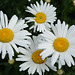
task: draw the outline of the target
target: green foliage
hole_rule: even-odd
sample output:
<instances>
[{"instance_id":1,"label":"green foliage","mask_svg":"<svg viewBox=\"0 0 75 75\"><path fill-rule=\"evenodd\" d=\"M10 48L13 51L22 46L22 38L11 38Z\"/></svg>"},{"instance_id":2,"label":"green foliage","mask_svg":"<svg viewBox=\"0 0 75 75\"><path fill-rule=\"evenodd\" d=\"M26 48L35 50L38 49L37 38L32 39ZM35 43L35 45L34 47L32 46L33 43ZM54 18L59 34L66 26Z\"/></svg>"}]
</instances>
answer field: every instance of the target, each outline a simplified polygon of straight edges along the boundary
<instances>
[{"instance_id":1,"label":"green foliage","mask_svg":"<svg viewBox=\"0 0 75 75\"><path fill-rule=\"evenodd\" d=\"M27 0L0 0L0 12L1 10L5 13L6 13L9 19L15 14L20 18L24 18L28 16L33 16L29 13L25 12L26 9L27 11L27 6L30 6L31 3L33 4L37 1L35 0L31 0L31 2L28 2ZM51 0L51 4L55 6L57 8L56 12L57 16L57 19L61 19L59 20L64 21L68 24L70 25L68 26L75 25L75 6L73 4L72 0ZM6 57L3 61L1 58L1 54L0 57L0 75L28 75L27 71L21 72L19 70L19 64L23 63L22 62L18 62L14 61L16 62L12 65L8 64L8 57ZM62 69L64 70L64 74L62 75L75 75L75 66L70 67L70 68L66 65L67 66L63 66ZM45 75L57 75L57 72L55 72L51 70L50 72L45 72ZM38 75L36 72L34 75ZM41 0L36 0L39 2ZM31 25L33 24L29 24L29 26Z\"/></svg>"}]
</instances>

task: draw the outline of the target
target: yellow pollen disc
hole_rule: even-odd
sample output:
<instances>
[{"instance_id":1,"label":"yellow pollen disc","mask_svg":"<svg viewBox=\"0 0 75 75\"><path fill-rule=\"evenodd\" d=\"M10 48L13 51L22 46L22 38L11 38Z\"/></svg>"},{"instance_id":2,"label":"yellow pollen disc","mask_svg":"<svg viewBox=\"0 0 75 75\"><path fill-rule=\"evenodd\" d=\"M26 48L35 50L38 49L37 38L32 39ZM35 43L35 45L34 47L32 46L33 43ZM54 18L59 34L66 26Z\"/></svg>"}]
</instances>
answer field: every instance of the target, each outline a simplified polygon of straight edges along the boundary
<instances>
[{"instance_id":1,"label":"yellow pollen disc","mask_svg":"<svg viewBox=\"0 0 75 75\"><path fill-rule=\"evenodd\" d=\"M37 64L41 64L45 62L46 58L43 60L42 59L40 55L40 54L42 51L43 50L39 50L35 51L32 55L32 59L34 63L35 62Z\"/></svg>"},{"instance_id":2,"label":"yellow pollen disc","mask_svg":"<svg viewBox=\"0 0 75 75\"><path fill-rule=\"evenodd\" d=\"M54 43L53 44L54 49L59 52L64 52L68 49L69 45L69 43L67 39L65 38L60 37L60 38L55 39Z\"/></svg>"},{"instance_id":3,"label":"yellow pollen disc","mask_svg":"<svg viewBox=\"0 0 75 75\"><path fill-rule=\"evenodd\" d=\"M6 43L12 41L14 36L14 35L13 31L7 28L4 28L0 30L0 42Z\"/></svg>"},{"instance_id":4,"label":"yellow pollen disc","mask_svg":"<svg viewBox=\"0 0 75 75\"><path fill-rule=\"evenodd\" d=\"M46 20L46 15L44 13L40 12L35 15L36 17L35 21L40 24L45 22Z\"/></svg>"}]
</instances>

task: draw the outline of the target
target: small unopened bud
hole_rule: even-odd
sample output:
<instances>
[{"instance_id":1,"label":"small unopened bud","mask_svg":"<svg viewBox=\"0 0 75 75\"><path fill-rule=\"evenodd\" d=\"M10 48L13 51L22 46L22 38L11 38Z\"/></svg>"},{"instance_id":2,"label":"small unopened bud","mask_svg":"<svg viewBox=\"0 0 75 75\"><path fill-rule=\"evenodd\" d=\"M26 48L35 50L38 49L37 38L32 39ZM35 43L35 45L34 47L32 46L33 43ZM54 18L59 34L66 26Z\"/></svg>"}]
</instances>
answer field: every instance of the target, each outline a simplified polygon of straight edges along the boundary
<instances>
[{"instance_id":1,"label":"small unopened bud","mask_svg":"<svg viewBox=\"0 0 75 75\"><path fill-rule=\"evenodd\" d=\"M52 1L50 0L45 0L45 2L50 3Z\"/></svg>"},{"instance_id":2,"label":"small unopened bud","mask_svg":"<svg viewBox=\"0 0 75 75\"><path fill-rule=\"evenodd\" d=\"M59 75L61 75L65 72L61 69L60 69L56 71L58 72L56 73Z\"/></svg>"},{"instance_id":3,"label":"small unopened bud","mask_svg":"<svg viewBox=\"0 0 75 75\"><path fill-rule=\"evenodd\" d=\"M13 63L14 65L15 60L13 58L12 60L8 60L8 63L12 65Z\"/></svg>"},{"instance_id":4,"label":"small unopened bud","mask_svg":"<svg viewBox=\"0 0 75 75\"><path fill-rule=\"evenodd\" d=\"M75 0L73 0L73 4L75 7Z\"/></svg>"}]
</instances>

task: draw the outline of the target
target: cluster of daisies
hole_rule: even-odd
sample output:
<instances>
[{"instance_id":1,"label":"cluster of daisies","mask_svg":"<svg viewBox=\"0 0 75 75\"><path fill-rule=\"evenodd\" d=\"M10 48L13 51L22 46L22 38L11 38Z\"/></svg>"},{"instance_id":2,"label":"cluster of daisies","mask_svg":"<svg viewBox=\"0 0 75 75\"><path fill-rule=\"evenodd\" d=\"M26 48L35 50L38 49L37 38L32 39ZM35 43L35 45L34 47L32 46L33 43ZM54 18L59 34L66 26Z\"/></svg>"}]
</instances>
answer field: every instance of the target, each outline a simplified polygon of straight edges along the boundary
<instances>
[{"instance_id":1,"label":"cluster of daisies","mask_svg":"<svg viewBox=\"0 0 75 75\"><path fill-rule=\"evenodd\" d=\"M26 8L28 8L29 9L25 11L28 12L34 15L34 17L27 17L24 19L22 19L22 18L18 20L18 17L15 15L11 18L8 23L8 18L6 14L4 14L1 10L0 13L0 52L2 55L2 59L4 59L7 53L11 61L13 57L15 52L14 51L14 50L19 53L18 58L16 58L16 61L20 61L24 62L18 67L20 67L20 71L24 71L28 69L28 74L34 74L36 72L40 75L44 74L46 69L46 71L50 71L51 68L54 72L55 71L57 70L55 65L57 62L59 70L62 66L67 64L70 68L72 64L73 66L74 64L73 56L74 58L75 56L75 25L72 25L70 28L63 20L63 23L62 24L60 20L57 20L57 24L54 25L54 21L55 22L57 18L56 17L56 9L53 5L47 4L47 2L44 3L42 0L40 1L40 5L37 1L36 4L32 4ZM29 22L33 22L35 24L30 27L31 31L33 29L34 32L38 31L42 33L37 36L34 36L25 29L29 26L27 25ZM25 22L26 19L26 24Z\"/></svg>"}]
</instances>

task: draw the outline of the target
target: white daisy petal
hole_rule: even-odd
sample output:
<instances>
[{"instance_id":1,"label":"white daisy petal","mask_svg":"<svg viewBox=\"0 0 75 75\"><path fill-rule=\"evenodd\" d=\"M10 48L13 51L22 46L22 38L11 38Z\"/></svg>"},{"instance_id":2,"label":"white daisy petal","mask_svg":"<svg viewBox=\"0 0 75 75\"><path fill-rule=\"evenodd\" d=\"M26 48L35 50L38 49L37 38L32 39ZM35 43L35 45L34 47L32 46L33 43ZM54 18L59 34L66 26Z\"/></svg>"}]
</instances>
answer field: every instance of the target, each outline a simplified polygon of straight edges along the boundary
<instances>
[{"instance_id":1,"label":"white daisy petal","mask_svg":"<svg viewBox=\"0 0 75 75\"><path fill-rule=\"evenodd\" d=\"M58 32L56 27L52 24L51 27L52 25L52 30L53 30L57 38L58 36Z\"/></svg>"},{"instance_id":2,"label":"white daisy petal","mask_svg":"<svg viewBox=\"0 0 75 75\"><path fill-rule=\"evenodd\" d=\"M16 61L30 61L30 58L25 58L27 57L23 58L16 58Z\"/></svg>"},{"instance_id":3,"label":"white daisy petal","mask_svg":"<svg viewBox=\"0 0 75 75\"><path fill-rule=\"evenodd\" d=\"M33 9L35 9L33 5L34 4L30 4Z\"/></svg>"},{"instance_id":4,"label":"white daisy petal","mask_svg":"<svg viewBox=\"0 0 75 75\"><path fill-rule=\"evenodd\" d=\"M48 43L49 44L50 43L44 42L38 45L39 50L40 49L45 49L49 47ZM44 44L43 45L43 43L44 43Z\"/></svg>"},{"instance_id":5,"label":"white daisy petal","mask_svg":"<svg viewBox=\"0 0 75 75\"><path fill-rule=\"evenodd\" d=\"M24 58L26 56L22 55L18 55L19 58Z\"/></svg>"},{"instance_id":6,"label":"white daisy petal","mask_svg":"<svg viewBox=\"0 0 75 75\"><path fill-rule=\"evenodd\" d=\"M58 62L58 69L61 69L62 66L60 60Z\"/></svg>"},{"instance_id":7,"label":"white daisy petal","mask_svg":"<svg viewBox=\"0 0 75 75\"><path fill-rule=\"evenodd\" d=\"M40 67L44 74L45 70L44 64L41 64Z\"/></svg>"},{"instance_id":8,"label":"white daisy petal","mask_svg":"<svg viewBox=\"0 0 75 75\"><path fill-rule=\"evenodd\" d=\"M29 69L28 68L28 73L31 74L32 74L33 66L35 64L31 63L31 65ZM35 71L35 70L34 69L34 71Z\"/></svg>"},{"instance_id":9,"label":"white daisy petal","mask_svg":"<svg viewBox=\"0 0 75 75\"><path fill-rule=\"evenodd\" d=\"M31 11L29 12L35 15L36 13L37 12L28 6L27 8Z\"/></svg>"},{"instance_id":10,"label":"white daisy petal","mask_svg":"<svg viewBox=\"0 0 75 75\"><path fill-rule=\"evenodd\" d=\"M44 1L40 0L41 6L43 6L43 2Z\"/></svg>"},{"instance_id":11,"label":"white daisy petal","mask_svg":"<svg viewBox=\"0 0 75 75\"><path fill-rule=\"evenodd\" d=\"M60 60L61 65L65 65L64 57L63 53L60 53L59 62Z\"/></svg>"},{"instance_id":12,"label":"white daisy petal","mask_svg":"<svg viewBox=\"0 0 75 75\"><path fill-rule=\"evenodd\" d=\"M0 22L0 29L2 29L1 24Z\"/></svg>"},{"instance_id":13,"label":"white daisy petal","mask_svg":"<svg viewBox=\"0 0 75 75\"><path fill-rule=\"evenodd\" d=\"M53 66L57 60L59 56L59 52L55 52L51 58L51 65Z\"/></svg>"},{"instance_id":14,"label":"white daisy petal","mask_svg":"<svg viewBox=\"0 0 75 75\"><path fill-rule=\"evenodd\" d=\"M75 57L75 50L71 48L70 48L67 52L74 57Z\"/></svg>"},{"instance_id":15,"label":"white daisy petal","mask_svg":"<svg viewBox=\"0 0 75 75\"><path fill-rule=\"evenodd\" d=\"M37 1L36 3L38 10L38 12L41 12L39 3Z\"/></svg>"},{"instance_id":16,"label":"white daisy petal","mask_svg":"<svg viewBox=\"0 0 75 75\"><path fill-rule=\"evenodd\" d=\"M12 29L14 29L12 28L16 25L18 18L15 14L10 20L9 23L9 28Z\"/></svg>"},{"instance_id":17,"label":"white daisy petal","mask_svg":"<svg viewBox=\"0 0 75 75\"><path fill-rule=\"evenodd\" d=\"M69 41L71 45L74 45L75 43L74 39L75 41L75 36L73 39L72 37Z\"/></svg>"},{"instance_id":18,"label":"white daisy petal","mask_svg":"<svg viewBox=\"0 0 75 75\"><path fill-rule=\"evenodd\" d=\"M34 3L33 7L34 5L34 9L36 12L36 14L34 15L36 15L39 9L38 8ZM33 13L32 12L32 14L33 14Z\"/></svg>"},{"instance_id":19,"label":"white daisy petal","mask_svg":"<svg viewBox=\"0 0 75 75\"><path fill-rule=\"evenodd\" d=\"M5 20L5 26L8 27L8 18L6 14L4 14Z\"/></svg>"},{"instance_id":20,"label":"white daisy petal","mask_svg":"<svg viewBox=\"0 0 75 75\"><path fill-rule=\"evenodd\" d=\"M65 22L63 22L61 26L63 26L61 28L62 36L62 38L65 32L64 30L65 28Z\"/></svg>"},{"instance_id":21,"label":"white daisy petal","mask_svg":"<svg viewBox=\"0 0 75 75\"><path fill-rule=\"evenodd\" d=\"M62 34L61 29L61 23L59 19L56 25L59 36L60 38L62 35L61 32Z\"/></svg>"},{"instance_id":22,"label":"white daisy petal","mask_svg":"<svg viewBox=\"0 0 75 75\"><path fill-rule=\"evenodd\" d=\"M24 28L28 27L28 25L23 23L26 23L24 22L26 21L22 20L20 21L16 24L16 25L13 30L15 32L17 32Z\"/></svg>"},{"instance_id":23,"label":"white daisy petal","mask_svg":"<svg viewBox=\"0 0 75 75\"><path fill-rule=\"evenodd\" d=\"M65 37L67 33L68 25L66 25L63 33L63 37Z\"/></svg>"},{"instance_id":24,"label":"white daisy petal","mask_svg":"<svg viewBox=\"0 0 75 75\"><path fill-rule=\"evenodd\" d=\"M8 45L10 44L6 44L7 53L9 54L9 59L12 60L12 55L13 57L11 50Z\"/></svg>"},{"instance_id":25,"label":"white daisy petal","mask_svg":"<svg viewBox=\"0 0 75 75\"><path fill-rule=\"evenodd\" d=\"M1 53L3 45L4 44L0 42L0 53Z\"/></svg>"},{"instance_id":26,"label":"white daisy petal","mask_svg":"<svg viewBox=\"0 0 75 75\"><path fill-rule=\"evenodd\" d=\"M30 62L27 62L22 64L18 67L22 67L20 70L20 71L25 70L31 66Z\"/></svg>"},{"instance_id":27,"label":"white daisy petal","mask_svg":"<svg viewBox=\"0 0 75 75\"><path fill-rule=\"evenodd\" d=\"M65 37L70 40L75 37L74 34L75 36L75 26L70 33Z\"/></svg>"},{"instance_id":28,"label":"white daisy petal","mask_svg":"<svg viewBox=\"0 0 75 75\"><path fill-rule=\"evenodd\" d=\"M19 51L17 47L14 43L10 42L12 43L10 43L12 46L16 51L17 52L19 53Z\"/></svg>"},{"instance_id":29,"label":"white daisy petal","mask_svg":"<svg viewBox=\"0 0 75 75\"><path fill-rule=\"evenodd\" d=\"M35 71L36 71L37 67L36 63L35 65L34 63L32 73L33 75Z\"/></svg>"},{"instance_id":30,"label":"white daisy petal","mask_svg":"<svg viewBox=\"0 0 75 75\"><path fill-rule=\"evenodd\" d=\"M52 33L48 31L44 32L45 36L47 32L48 35L46 36L48 37L51 38L49 37L53 38L53 40L57 37Z\"/></svg>"},{"instance_id":31,"label":"white daisy petal","mask_svg":"<svg viewBox=\"0 0 75 75\"><path fill-rule=\"evenodd\" d=\"M49 68L55 71L57 71L56 68L56 67L51 65L51 58L48 58L46 62L47 65L51 67Z\"/></svg>"},{"instance_id":32,"label":"white daisy petal","mask_svg":"<svg viewBox=\"0 0 75 75\"><path fill-rule=\"evenodd\" d=\"M49 71L49 69L44 63L44 66L45 70Z\"/></svg>"},{"instance_id":33,"label":"white daisy petal","mask_svg":"<svg viewBox=\"0 0 75 75\"><path fill-rule=\"evenodd\" d=\"M51 54L55 51L50 50L46 51L45 49L40 55L40 57L41 55L43 60L47 57L51 55L53 55ZM50 53L49 55L47 54Z\"/></svg>"},{"instance_id":34,"label":"white daisy petal","mask_svg":"<svg viewBox=\"0 0 75 75\"><path fill-rule=\"evenodd\" d=\"M27 43L28 44L30 44L30 42L26 40L15 39L14 42L15 43L18 45L25 47L28 47Z\"/></svg>"},{"instance_id":35,"label":"white daisy petal","mask_svg":"<svg viewBox=\"0 0 75 75\"><path fill-rule=\"evenodd\" d=\"M37 72L40 74L38 75L42 75L42 74L39 64L37 66Z\"/></svg>"},{"instance_id":36,"label":"white daisy petal","mask_svg":"<svg viewBox=\"0 0 75 75\"><path fill-rule=\"evenodd\" d=\"M30 35L32 34L28 32L29 31L23 30L21 31L20 31L16 33L15 32L15 37L20 37Z\"/></svg>"},{"instance_id":37,"label":"white daisy petal","mask_svg":"<svg viewBox=\"0 0 75 75\"><path fill-rule=\"evenodd\" d=\"M64 53L64 59L68 66L71 67L71 63L68 58L69 58L68 54L66 53Z\"/></svg>"},{"instance_id":38,"label":"white daisy petal","mask_svg":"<svg viewBox=\"0 0 75 75\"><path fill-rule=\"evenodd\" d=\"M6 54L6 46L7 45L3 44L2 51L2 59L4 59Z\"/></svg>"},{"instance_id":39,"label":"white daisy petal","mask_svg":"<svg viewBox=\"0 0 75 75\"><path fill-rule=\"evenodd\" d=\"M72 64L73 65L74 65L74 61L71 55L68 54L69 59Z\"/></svg>"},{"instance_id":40,"label":"white daisy petal","mask_svg":"<svg viewBox=\"0 0 75 75\"><path fill-rule=\"evenodd\" d=\"M67 38L68 36L70 37L72 36L69 36L72 32L73 31L75 30L75 26L73 24L68 30L67 34L66 35Z\"/></svg>"},{"instance_id":41,"label":"white daisy petal","mask_svg":"<svg viewBox=\"0 0 75 75\"><path fill-rule=\"evenodd\" d=\"M21 53L26 55L30 55L29 51L26 50L20 47L19 48L19 52L21 52Z\"/></svg>"},{"instance_id":42,"label":"white daisy petal","mask_svg":"<svg viewBox=\"0 0 75 75\"><path fill-rule=\"evenodd\" d=\"M14 56L14 52L13 49L9 43L6 44L7 48L6 46L8 53L9 51L11 55Z\"/></svg>"},{"instance_id":43,"label":"white daisy petal","mask_svg":"<svg viewBox=\"0 0 75 75\"><path fill-rule=\"evenodd\" d=\"M0 16L1 22L1 24L4 29L5 27L4 16L3 12L1 11L0 10L0 14L1 18Z\"/></svg>"}]
</instances>

